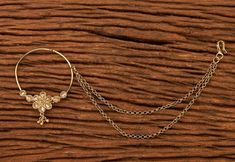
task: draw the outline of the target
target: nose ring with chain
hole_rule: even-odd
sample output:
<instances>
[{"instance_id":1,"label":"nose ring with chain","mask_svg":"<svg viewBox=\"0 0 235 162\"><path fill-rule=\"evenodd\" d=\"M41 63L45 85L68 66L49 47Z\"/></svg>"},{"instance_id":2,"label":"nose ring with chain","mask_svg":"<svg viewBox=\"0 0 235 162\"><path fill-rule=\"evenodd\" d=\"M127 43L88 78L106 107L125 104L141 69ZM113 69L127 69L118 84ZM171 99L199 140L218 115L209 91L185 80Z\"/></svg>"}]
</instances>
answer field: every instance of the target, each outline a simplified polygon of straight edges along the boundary
<instances>
[{"instance_id":1,"label":"nose ring with chain","mask_svg":"<svg viewBox=\"0 0 235 162\"><path fill-rule=\"evenodd\" d=\"M197 84L182 97L165 105L159 106L151 110L139 111L123 109L112 104L93 88L81 75L74 65L72 66L66 57L57 51L45 48L41 48L30 51L21 57L17 64L16 63L15 72L16 82L19 88L20 92L20 96L25 97L28 102L33 102L33 108L38 110L40 113L39 121L37 122L43 126L44 122L49 122L49 121L44 114L46 110L50 110L52 108L52 104L59 102L61 98L66 98L67 94L70 89L72 85L73 79L73 72L77 81L86 94L89 98L91 102L99 112L106 121L116 130L123 136L128 138L143 139L147 139L157 137L164 133L175 125L188 111L199 97L204 89L208 84L216 71L218 64L226 53L225 45L224 41L217 41L217 48L218 52L217 53L210 64L204 76L199 80ZM44 50L51 51L63 57L67 62L71 71L71 81L69 87L66 91L62 91L59 96L52 96L54 97L49 96L43 91L38 95L28 95L25 90L22 89L19 83L17 73L18 68L19 64L24 57L32 52L33 52L38 50ZM105 112L100 106L99 102L101 102L106 106L116 112L125 114L134 115L147 115L151 114L171 108L187 100L190 96L192 98L187 105L175 118L162 128L152 133L146 134L142 134L128 133L116 124Z\"/></svg>"},{"instance_id":2,"label":"nose ring with chain","mask_svg":"<svg viewBox=\"0 0 235 162\"><path fill-rule=\"evenodd\" d=\"M28 102L32 102L32 105L33 109L39 110L40 116L37 122L38 123L42 126L45 122L49 122L49 120L45 115L45 111L48 110L52 109L52 104L60 102L61 100L66 98L69 91L72 85L73 81L73 72L71 64L67 58L64 55L57 51L51 49L43 48L36 48L38 49L34 49L24 54L17 63L15 69L15 77L17 85L20 91L20 96L25 97L26 101ZM25 57L33 52L38 51L42 51L42 50L46 51L50 51L61 56L61 57L65 59L69 66L71 73L71 80L69 86L67 90L62 90L59 95L53 96L47 95L45 91L42 91L38 94L40 95L33 95L27 94L27 91L21 88L18 78L18 67L20 63Z\"/></svg>"}]
</instances>

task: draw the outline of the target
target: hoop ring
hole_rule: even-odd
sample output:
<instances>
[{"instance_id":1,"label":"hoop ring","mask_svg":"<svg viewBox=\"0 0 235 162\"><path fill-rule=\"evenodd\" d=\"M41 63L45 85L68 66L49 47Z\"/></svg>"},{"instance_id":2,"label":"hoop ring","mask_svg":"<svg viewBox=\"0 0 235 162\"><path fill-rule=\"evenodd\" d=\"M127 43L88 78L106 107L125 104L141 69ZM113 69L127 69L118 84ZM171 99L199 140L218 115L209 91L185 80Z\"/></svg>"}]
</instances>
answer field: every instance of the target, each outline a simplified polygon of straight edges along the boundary
<instances>
[{"instance_id":1,"label":"hoop ring","mask_svg":"<svg viewBox=\"0 0 235 162\"><path fill-rule=\"evenodd\" d=\"M71 75L71 79L68 89L66 90L67 94L71 88L73 81L73 73L72 66L70 62L64 55L59 52L58 51L46 48L36 48L38 49L34 49L24 54L17 63L15 69L15 77L17 85L20 91L22 90L22 89L19 82L18 77L18 67L21 61L28 55L33 52L41 50L47 51L51 51L59 55L63 58L65 59L68 64L70 68Z\"/></svg>"},{"instance_id":2,"label":"hoop ring","mask_svg":"<svg viewBox=\"0 0 235 162\"><path fill-rule=\"evenodd\" d=\"M15 67L15 77L17 85L20 91L20 96L25 97L27 102L33 102L32 106L33 108L38 110L40 114L39 120L36 122L38 123L42 126L45 122L49 122L49 120L44 114L46 110L48 110L52 109L52 104L60 102L60 100L66 98L69 91L72 85L73 81L73 71L72 66L68 59L62 54L59 52L58 51L46 48L36 48L38 49L34 49L26 53L20 58ZM65 91L61 91L60 95L52 96L47 95L45 91L41 91L39 95L33 95L35 96L29 95L28 95L26 91L21 88L18 78L18 67L23 58L30 54L31 53L39 50L50 51L59 55L63 58L65 59L69 66L71 73L71 80L68 89Z\"/></svg>"}]
</instances>

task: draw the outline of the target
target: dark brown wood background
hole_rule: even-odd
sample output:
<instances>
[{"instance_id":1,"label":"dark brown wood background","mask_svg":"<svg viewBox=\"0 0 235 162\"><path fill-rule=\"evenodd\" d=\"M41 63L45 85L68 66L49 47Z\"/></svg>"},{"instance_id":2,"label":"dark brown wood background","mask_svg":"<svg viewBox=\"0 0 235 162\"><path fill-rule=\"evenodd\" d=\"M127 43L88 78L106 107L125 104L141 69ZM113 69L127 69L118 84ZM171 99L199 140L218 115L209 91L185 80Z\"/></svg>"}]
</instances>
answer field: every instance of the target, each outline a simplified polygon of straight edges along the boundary
<instances>
[{"instance_id":1,"label":"dark brown wood background","mask_svg":"<svg viewBox=\"0 0 235 162\"><path fill-rule=\"evenodd\" d=\"M101 0L27 1L1 0L0 5L0 138L0 161L166 161L235 161L235 156L235 21L235 1L231 0L154 0ZM38 112L32 109L31 105L19 96L14 76L15 64L24 53L35 48L43 47L55 49L63 53L78 68L80 72L100 93L114 104L120 107L132 110L150 110L156 107L171 102L187 93L190 89L204 74L209 64L217 52L216 47L216 42L221 39L225 41L228 53L221 62L214 77L199 99L182 120L158 139L142 140L127 139L121 136L103 119L75 81L67 100L54 105L53 110L46 112L50 122L42 127L37 124ZM67 87L70 78L66 63L59 56L41 52L25 58L21 65L19 76L23 88L34 94L44 89L52 95ZM152 133L168 123L186 106L187 102L168 110L148 116L130 116L116 113L106 107L102 107L120 127L130 133Z\"/></svg>"}]
</instances>

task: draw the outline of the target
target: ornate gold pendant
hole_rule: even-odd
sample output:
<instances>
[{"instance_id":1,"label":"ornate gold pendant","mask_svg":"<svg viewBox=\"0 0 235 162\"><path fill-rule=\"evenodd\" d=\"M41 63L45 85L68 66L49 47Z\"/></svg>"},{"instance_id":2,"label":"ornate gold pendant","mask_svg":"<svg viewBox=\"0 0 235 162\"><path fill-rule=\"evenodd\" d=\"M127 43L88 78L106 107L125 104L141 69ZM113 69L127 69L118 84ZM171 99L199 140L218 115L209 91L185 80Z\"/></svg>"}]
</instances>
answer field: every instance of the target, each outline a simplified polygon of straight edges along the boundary
<instances>
[{"instance_id":1,"label":"ornate gold pendant","mask_svg":"<svg viewBox=\"0 0 235 162\"><path fill-rule=\"evenodd\" d=\"M46 48L36 48L26 53L20 58L16 64L15 69L15 75L16 83L20 91L20 96L25 97L28 102L32 102L32 106L34 110L35 109L39 111L40 115L39 120L36 122L42 125L46 122L49 122L49 119L46 118L45 115L44 116L46 110L48 110L52 109L52 104L55 103L60 102L61 98L66 98L69 91L72 85L73 81L73 71L72 66L68 59L61 53L55 50L50 49ZM53 97L46 94L47 93L43 91L38 95L33 95L35 96L29 95L27 95L27 92L21 88L20 83L18 79L18 67L21 61L28 55L36 51L48 51L56 54L61 56L67 63L70 69L71 77L69 86L67 90L65 91L61 91L60 95L56 96L53 96Z\"/></svg>"},{"instance_id":2,"label":"ornate gold pendant","mask_svg":"<svg viewBox=\"0 0 235 162\"><path fill-rule=\"evenodd\" d=\"M67 97L67 93L66 91L62 91L60 94L60 96L53 96L47 95L45 91L41 91L39 95L33 95L35 96L29 95L27 95L25 90L21 90L20 92L20 96L22 96L26 98L27 102L32 102L32 106L34 110L35 109L39 111L40 115L40 116L37 122L38 123L41 125L42 125L46 122L49 122L49 120L45 115L45 111L47 110L51 110L52 108L52 104L60 102L61 98L65 98Z\"/></svg>"}]
</instances>

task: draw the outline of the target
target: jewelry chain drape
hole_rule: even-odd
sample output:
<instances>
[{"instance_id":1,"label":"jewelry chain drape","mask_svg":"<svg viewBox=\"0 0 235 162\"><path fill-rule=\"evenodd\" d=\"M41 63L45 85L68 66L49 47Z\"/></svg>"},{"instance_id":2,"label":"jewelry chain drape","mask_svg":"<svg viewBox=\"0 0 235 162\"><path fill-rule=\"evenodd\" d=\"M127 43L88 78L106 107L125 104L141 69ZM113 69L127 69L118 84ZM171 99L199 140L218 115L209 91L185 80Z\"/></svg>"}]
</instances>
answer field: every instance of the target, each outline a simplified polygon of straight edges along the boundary
<instances>
[{"instance_id":1,"label":"jewelry chain drape","mask_svg":"<svg viewBox=\"0 0 235 162\"><path fill-rule=\"evenodd\" d=\"M78 71L75 66L73 66L73 70L77 80L79 84L85 92L86 94L90 99L92 103L101 114L113 127L115 129L123 136L130 138L142 139L153 138L160 135L169 129L182 118L185 114L191 107L200 95L202 91L207 85L211 79L216 69L219 62L223 57L223 53L221 52L220 45L221 41L220 40L217 44L218 52L214 58L207 71L200 81L183 97L175 101L163 106L158 107L152 110L146 111L133 111L119 108L119 107L113 105L102 96L83 78ZM186 107L179 113L175 119L174 119L169 123L158 131L155 132L151 134L134 134L128 133L119 127L103 110L99 105L96 99L96 98L102 102L107 106L113 110L120 113L124 113L134 115L144 115L151 114L158 111L173 107L174 106L182 102L188 98L189 97L193 95L194 94L195 94ZM224 47L224 43L222 40L223 51L226 51ZM222 57L218 56L222 55Z\"/></svg>"}]
</instances>

